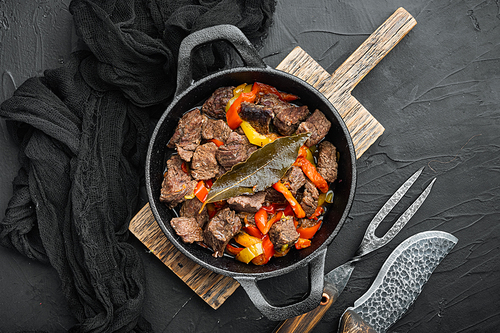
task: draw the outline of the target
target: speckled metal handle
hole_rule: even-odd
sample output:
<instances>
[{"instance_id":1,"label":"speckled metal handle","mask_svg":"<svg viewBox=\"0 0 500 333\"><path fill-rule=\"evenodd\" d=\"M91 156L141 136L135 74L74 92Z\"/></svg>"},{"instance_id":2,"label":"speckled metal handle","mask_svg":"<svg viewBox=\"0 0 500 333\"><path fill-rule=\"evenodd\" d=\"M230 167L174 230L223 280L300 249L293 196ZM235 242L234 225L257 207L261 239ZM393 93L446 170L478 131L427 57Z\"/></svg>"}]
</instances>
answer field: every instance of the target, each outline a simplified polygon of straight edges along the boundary
<instances>
[{"instance_id":1,"label":"speckled metal handle","mask_svg":"<svg viewBox=\"0 0 500 333\"><path fill-rule=\"evenodd\" d=\"M324 285L324 273L325 259L327 250L325 248L318 253L318 255L309 262L309 283L310 287L308 297L299 302L281 307L273 306L266 300L257 285L257 278L249 276L234 277L245 290L249 297L260 312L265 315L269 320L280 321L303 314L312 310L320 304L322 297Z\"/></svg>"},{"instance_id":2,"label":"speckled metal handle","mask_svg":"<svg viewBox=\"0 0 500 333\"><path fill-rule=\"evenodd\" d=\"M251 43L241 31L236 26L230 25L218 25L197 31L187 36L182 42L180 46L178 59L177 82L177 88L174 96L178 96L183 91L193 84L191 60L192 51L197 47L212 42L223 40L229 42L236 50L242 59L245 65L249 67L253 67L266 68L267 66L260 57L257 51Z\"/></svg>"}]
</instances>

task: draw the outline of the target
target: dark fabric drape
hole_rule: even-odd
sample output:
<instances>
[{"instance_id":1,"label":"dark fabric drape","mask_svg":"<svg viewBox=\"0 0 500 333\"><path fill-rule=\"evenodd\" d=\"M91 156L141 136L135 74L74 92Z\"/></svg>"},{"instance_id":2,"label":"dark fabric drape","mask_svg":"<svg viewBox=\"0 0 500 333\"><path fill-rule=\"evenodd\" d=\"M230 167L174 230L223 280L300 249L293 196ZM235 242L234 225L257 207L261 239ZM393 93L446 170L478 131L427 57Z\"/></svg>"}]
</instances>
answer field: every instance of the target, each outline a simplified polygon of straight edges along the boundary
<instances>
[{"instance_id":1,"label":"dark fabric drape","mask_svg":"<svg viewBox=\"0 0 500 333\"><path fill-rule=\"evenodd\" d=\"M139 255L126 240L129 220L136 213L152 116L163 110L175 91L177 54L180 43L189 33L215 24L233 24L240 28L255 45L259 45L269 27L274 9L274 0L167 0L107 0L103 1L73 0L70 5L77 32L85 47L74 53L69 61L61 68L46 70L43 76L29 79L0 107L0 115L8 120L13 138L19 143L21 168L13 183L15 192L9 203L4 220L0 224L0 244L17 250L30 258L49 263L56 269L62 282L62 289L78 322L72 332L152 331L150 325L141 315L145 291L145 278ZM196 65L197 70L212 71L226 64L225 52L220 45L202 49Z\"/></svg>"}]
</instances>

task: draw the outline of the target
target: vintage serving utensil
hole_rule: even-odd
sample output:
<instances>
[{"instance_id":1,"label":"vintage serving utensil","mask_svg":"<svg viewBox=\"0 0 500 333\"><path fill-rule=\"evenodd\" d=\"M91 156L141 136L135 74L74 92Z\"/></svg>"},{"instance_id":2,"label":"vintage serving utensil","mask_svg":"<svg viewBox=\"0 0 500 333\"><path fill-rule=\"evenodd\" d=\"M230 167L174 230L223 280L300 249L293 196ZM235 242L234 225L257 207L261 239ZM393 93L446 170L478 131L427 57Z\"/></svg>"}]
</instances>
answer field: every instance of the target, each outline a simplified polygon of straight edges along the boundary
<instances>
[{"instance_id":1,"label":"vintage serving utensil","mask_svg":"<svg viewBox=\"0 0 500 333\"><path fill-rule=\"evenodd\" d=\"M310 332L316 325L328 309L336 300L345 287L354 269L356 263L365 255L384 246L396 236L420 207L429 194L436 179L434 178L426 188L398 219L382 238L377 237L374 233L382 221L401 199L417 179L423 171L423 167L417 171L404 183L400 187L388 200L377 213L370 223L366 231L363 239L354 257L349 261L326 274L324 278L324 288L322 302L318 307L307 313L285 320L274 332Z\"/></svg>"},{"instance_id":2,"label":"vintage serving utensil","mask_svg":"<svg viewBox=\"0 0 500 333\"><path fill-rule=\"evenodd\" d=\"M339 332L362 333L383 333L402 317L421 292L423 287L430 277L432 273L442 260L457 243L458 239L449 233L438 231L426 231L415 235L407 239L398 246L386 260L368 291L355 302L353 307L349 307L343 314L339 326Z\"/></svg>"}]
</instances>

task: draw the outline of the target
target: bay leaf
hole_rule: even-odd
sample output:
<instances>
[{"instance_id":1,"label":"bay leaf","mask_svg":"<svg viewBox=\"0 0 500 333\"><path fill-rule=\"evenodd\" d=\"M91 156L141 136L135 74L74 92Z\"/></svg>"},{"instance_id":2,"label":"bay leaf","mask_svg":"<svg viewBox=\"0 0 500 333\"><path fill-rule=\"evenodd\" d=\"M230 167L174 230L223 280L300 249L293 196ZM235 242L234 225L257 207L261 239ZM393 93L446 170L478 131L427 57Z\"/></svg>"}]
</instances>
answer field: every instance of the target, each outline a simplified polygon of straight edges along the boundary
<instances>
[{"instance_id":1,"label":"bay leaf","mask_svg":"<svg viewBox=\"0 0 500 333\"><path fill-rule=\"evenodd\" d=\"M205 203L215 202L243 194L250 194L262 191L271 186L283 177L288 169L290 168L297 158L299 149L311 135L310 133L304 133L297 135L279 138L252 153L246 161L235 165L231 170L223 175L213 183Z\"/></svg>"}]
</instances>

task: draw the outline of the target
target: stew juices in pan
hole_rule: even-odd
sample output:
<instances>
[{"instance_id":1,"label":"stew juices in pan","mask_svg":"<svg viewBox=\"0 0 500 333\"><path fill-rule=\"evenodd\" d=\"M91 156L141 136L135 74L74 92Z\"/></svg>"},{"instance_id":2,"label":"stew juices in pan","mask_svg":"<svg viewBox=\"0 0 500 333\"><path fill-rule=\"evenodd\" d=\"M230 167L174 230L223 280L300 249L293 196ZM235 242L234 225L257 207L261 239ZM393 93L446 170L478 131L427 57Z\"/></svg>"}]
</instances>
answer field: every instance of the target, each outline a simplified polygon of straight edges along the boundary
<instances>
[{"instance_id":1,"label":"stew juices in pan","mask_svg":"<svg viewBox=\"0 0 500 333\"><path fill-rule=\"evenodd\" d=\"M320 110L309 110L307 106L299 106L290 102L297 100L298 96L279 91L271 86L257 82L234 87L220 87L205 101L203 105L184 114L168 144L175 152L168 159L160 196L160 201L177 210L179 217L171 219L171 226L185 243L197 243L212 250L216 258L227 254L244 263L265 264L274 256L284 256L294 247L298 250L310 246L316 232L321 226L326 207L333 199L333 192L329 187L337 178L337 155L335 146L324 139L330 128L331 124Z\"/></svg>"}]
</instances>

